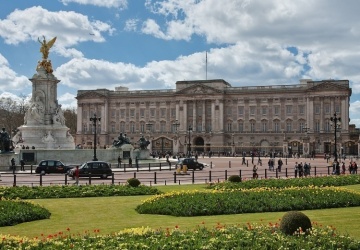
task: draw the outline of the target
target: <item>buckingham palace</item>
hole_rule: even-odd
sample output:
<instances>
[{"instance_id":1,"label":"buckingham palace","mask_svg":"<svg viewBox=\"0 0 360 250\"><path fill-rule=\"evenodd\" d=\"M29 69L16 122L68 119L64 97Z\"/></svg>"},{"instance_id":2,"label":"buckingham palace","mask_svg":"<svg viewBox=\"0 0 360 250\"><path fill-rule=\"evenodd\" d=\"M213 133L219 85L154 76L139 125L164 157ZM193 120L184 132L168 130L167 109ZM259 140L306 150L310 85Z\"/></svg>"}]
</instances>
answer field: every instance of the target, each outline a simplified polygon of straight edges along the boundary
<instances>
[{"instance_id":1,"label":"buckingham palace","mask_svg":"<svg viewBox=\"0 0 360 250\"><path fill-rule=\"evenodd\" d=\"M333 153L336 147L339 154L358 155L358 142L359 138L354 125L349 125L349 103L351 92L348 80L331 80L313 81L309 79L301 79L298 84L288 85L252 86L234 87L223 79L208 80L176 81L176 89L142 90L130 90L126 87L119 86L112 90L105 89L87 90L79 90L77 94L77 132L75 138L77 145L89 148L93 147L94 139L94 131L96 127L97 147L110 147L121 133L127 136L136 149L139 139L143 136L151 142L148 148L153 151L178 153L193 152L217 152L238 153L256 151L262 154L273 152L281 152L285 154ZM101 119L95 128L90 119L94 114Z\"/></svg>"}]
</instances>

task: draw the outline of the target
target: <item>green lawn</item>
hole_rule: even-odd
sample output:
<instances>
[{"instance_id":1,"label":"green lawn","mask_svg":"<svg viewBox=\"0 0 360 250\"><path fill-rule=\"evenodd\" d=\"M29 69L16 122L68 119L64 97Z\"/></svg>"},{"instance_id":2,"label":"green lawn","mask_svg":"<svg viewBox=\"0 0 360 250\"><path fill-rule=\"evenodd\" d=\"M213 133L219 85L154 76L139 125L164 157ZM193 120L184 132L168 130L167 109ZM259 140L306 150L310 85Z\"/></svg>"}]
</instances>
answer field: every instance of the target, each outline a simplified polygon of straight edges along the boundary
<instances>
[{"instance_id":1,"label":"green lawn","mask_svg":"<svg viewBox=\"0 0 360 250\"><path fill-rule=\"evenodd\" d=\"M125 228L148 226L152 228L173 228L178 225L181 229L192 228L199 224L204 223L208 226L213 226L218 223L227 224L244 224L248 222L264 223L273 222L277 222L282 216L284 212L212 216L190 217L177 217L158 215L142 215L137 213L134 209L141 201L150 196L134 196L130 197L81 198L32 200L50 210L52 214L51 219L20 224L15 226L1 228L1 234L7 234L34 237L44 235L54 234L69 228L71 232L75 234L93 231L99 229L101 234L106 234L118 231ZM324 225L331 225L336 227L342 233L347 234L360 240L360 207L354 207L352 208L328 209L303 211L311 220ZM173 185L171 186L158 186L159 190L166 192L184 190L203 189L205 185ZM354 185L346 187L360 193L360 185Z\"/></svg>"}]
</instances>

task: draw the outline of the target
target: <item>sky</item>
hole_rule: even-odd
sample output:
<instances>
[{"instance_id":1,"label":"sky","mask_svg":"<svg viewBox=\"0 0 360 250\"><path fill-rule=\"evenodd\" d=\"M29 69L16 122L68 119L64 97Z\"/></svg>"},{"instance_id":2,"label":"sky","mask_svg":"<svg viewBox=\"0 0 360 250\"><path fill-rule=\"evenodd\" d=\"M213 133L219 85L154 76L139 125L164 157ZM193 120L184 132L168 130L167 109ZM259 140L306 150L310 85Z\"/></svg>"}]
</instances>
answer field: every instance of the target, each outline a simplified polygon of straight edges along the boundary
<instances>
[{"instance_id":1,"label":"sky","mask_svg":"<svg viewBox=\"0 0 360 250\"><path fill-rule=\"evenodd\" d=\"M90 90L101 88L113 90L118 86L125 86L131 90L150 89L174 89L176 81L187 80L223 79L235 87L298 84L300 79L324 80L326 79L349 80L352 91L350 103L350 123L360 127L360 17L360 1L355 0L196 0L12 0L0 0L0 97L30 96L32 92L30 79L36 72L36 65L41 58L39 38L45 36L47 40L57 37L55 44L51 49L49 58L52 62L55 76L61 81L58 85L58 101L65 107L76 107L77 90Z\"/></svg>"}]
</instances>

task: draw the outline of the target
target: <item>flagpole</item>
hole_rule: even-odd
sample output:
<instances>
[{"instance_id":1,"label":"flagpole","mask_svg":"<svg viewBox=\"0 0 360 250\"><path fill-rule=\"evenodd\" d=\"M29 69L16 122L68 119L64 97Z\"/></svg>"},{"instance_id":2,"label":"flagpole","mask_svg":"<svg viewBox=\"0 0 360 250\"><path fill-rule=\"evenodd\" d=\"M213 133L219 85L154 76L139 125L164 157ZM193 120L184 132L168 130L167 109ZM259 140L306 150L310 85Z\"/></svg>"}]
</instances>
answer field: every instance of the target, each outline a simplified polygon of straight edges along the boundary
<instances>
[{"instance_id":1,"label":"flagpole","mask_svg":"<svg viewBox=\"0 0 360 250\"><path fill-rule=\"evenodd\" d=\"M207 50L206 53L206 81L207 79L207 62L208 64L207 57Z\"/></svg>"}]
</instances>

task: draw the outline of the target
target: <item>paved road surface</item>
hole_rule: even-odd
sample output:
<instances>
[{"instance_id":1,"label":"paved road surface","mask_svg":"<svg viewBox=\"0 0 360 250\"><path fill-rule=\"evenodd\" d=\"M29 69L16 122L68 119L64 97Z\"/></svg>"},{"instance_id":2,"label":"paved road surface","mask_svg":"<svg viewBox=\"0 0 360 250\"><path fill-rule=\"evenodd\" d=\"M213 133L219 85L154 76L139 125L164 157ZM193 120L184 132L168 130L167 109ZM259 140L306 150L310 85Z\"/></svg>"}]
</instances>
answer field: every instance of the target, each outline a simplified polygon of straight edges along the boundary
<instances>
[{"instance_id":1,"label":"paved road surface","mask_svg":"<svg viewBox=\"0 0 360 250\"><path fill-rule=\"evenodd\" d=\"M125 168L116 168L117 164L113 163L114 178L103 179L95 178L80 178L80 184L119 184L125 184L127 179L134 177L138 178L144 185L167 185L197 183L206 183L210 182L223 181L231 175L240 175L245 179L252 178L252 167L259 162L255 157L253 165L251 157L246 157L247 165L242 165L242 157L204 157L206 158L199 157L198 161L206 164L205 170L189 171L186 173L177 173L175 166L176 161L173 162L171 168L166 164L162 164L161 170L159 167L150 167L150 172L146 161L140 162L140 168L128 168L125 164ZM258 170L259 178L271 178L294 177L294 168L295 162L311 163L311 175L324 175L331 174L332 168L327 167L331 164L322 158L308 159L303 158L295 159L282 159L284 164L281 172L275 171L269 171L267 163L270 158L262 158L262 166L257 164ZM33 173L32 175L29 169L25 171L15 171L15 177L11 171L1 172L0 185L7 186L13 186L15 182L17 186L27 185L30 186L39 186L41 181L43 185L66 184L74 184L73 180L64 174L48 174L43 176ZM345 159L346 166L349 166L350 159ZM275 160L275 166L277 166L278 157Z\"/></svg>"}]
</instances>

